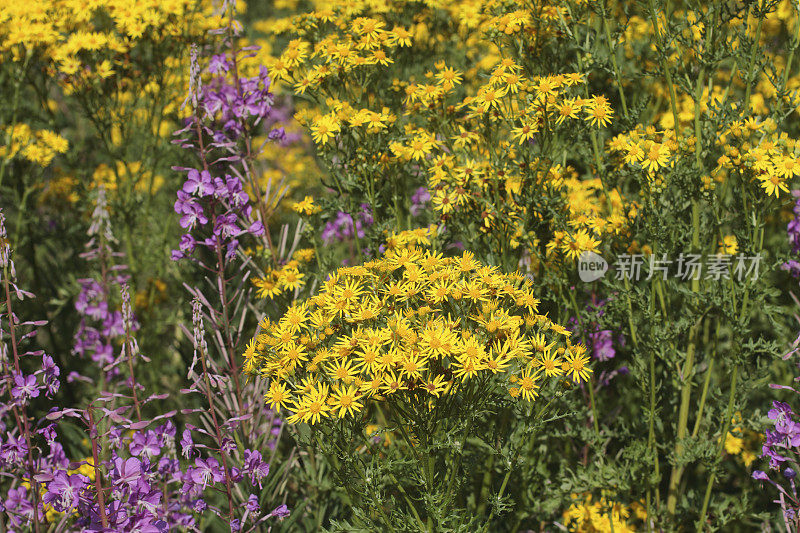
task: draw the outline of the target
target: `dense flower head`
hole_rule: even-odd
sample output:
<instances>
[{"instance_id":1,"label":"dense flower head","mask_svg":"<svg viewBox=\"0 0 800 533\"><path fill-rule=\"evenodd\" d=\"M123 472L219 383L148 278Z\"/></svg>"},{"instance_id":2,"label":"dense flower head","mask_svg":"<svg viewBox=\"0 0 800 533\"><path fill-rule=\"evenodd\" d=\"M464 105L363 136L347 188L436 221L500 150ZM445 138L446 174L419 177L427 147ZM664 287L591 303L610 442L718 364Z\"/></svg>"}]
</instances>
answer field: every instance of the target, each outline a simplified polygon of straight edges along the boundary
<instances>
[{"instance_id":1,"label":"dense flower head","mask_svg":"<svg viewBox=\"0 0 800 533\"><path fill-rule=\"evenodd\" d=\"M455 257L446 257L429 246L436 228L432 226L393 236L392 241L408 243L390 248L384 256L358 266L341 268L332 274L315 297L293 305L277 322L262 321L263 331L251 343L245 356L252 371L273 378L265 400L273 406L285 406L292 414L287 421L316 423L327 417L343 417L360 411L368 401L379 401L398 395L426 395L433 399L457 393L466 380L487 380L511 398L532 401L545 381L567 377L576 383L588 380L590 371L585 346L571 343L569 331L537 312L539 301L532 292L530 282L519 273L504 274L495 267L483 265L469 251Z\"/></svg>"},{"instance_id":2,"label":"dense flower head","mask_svg":"<svg viewBox=\"0 0 800 533\"><path fill-rule=\"evenodd\" d=\"M257 289L256 293L258 298L264 299L267 298L271 299L288 292L294 293L304 286L306 274L300 270L305 266L315 257L315 253L313 249L300 249L295 252L290 260L281 265L276 268L271 268L262 276L252 276L251 281Z\"/></svg>"},{"instance_id":3,"label":"dense flower head","mask_svg":"<svg viewBox=\"0 0 800 533\"><path fill-rule=\"evenodd\" d=\"M233 65L223 54L211 57L207 71L214 75L209 82L202 87L202 95L200 101L201 108L205 111L207 119L211 119L219 126L218 131L231 139L237 139L243 132L245 124L252 122L257 124L268 117L272 108L273 96L269 89L271 82L266 68L262 66L258 75L250 78L238 78L235 83L231 83L226 74L230 71ZM271 140L281 140L283 135L280 129L270 133Z\"/></svg>"},{"instance_id":4,"label":"dense flower head","mask_svg":"<svg viewBox=\"0 0 800 533\"><path fill-rule=\"evenodd\" d=\"M174 211L181 216L179 225L188 231L181 238L179 249L172 252L173 259L177 260L192 254L197 246L201 245L215 250L220 246L228 259L234 255L239 245L239 239L243 234L262 235L264 231L263 223L259 220L251 220L252 208L238 176L213 177L208 170L189 169L182 189L177 192L177 199L174 204ZM204 228L211 234L202 239L199 234L199 228Z\"/></svg>"}]
</instances>

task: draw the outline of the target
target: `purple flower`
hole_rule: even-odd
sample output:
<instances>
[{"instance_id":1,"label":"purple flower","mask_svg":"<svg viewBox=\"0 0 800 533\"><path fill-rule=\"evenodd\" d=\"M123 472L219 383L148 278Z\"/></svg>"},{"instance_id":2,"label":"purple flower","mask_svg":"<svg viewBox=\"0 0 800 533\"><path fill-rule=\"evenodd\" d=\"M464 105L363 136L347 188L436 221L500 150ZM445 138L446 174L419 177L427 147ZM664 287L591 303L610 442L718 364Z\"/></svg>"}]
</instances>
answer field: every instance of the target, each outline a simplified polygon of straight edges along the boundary
<instances>
[{"instance_id":1,"label":"purple flower","mask_svg":"<svg viewBox=\"0 0 800 533\"><path fill-rule=\"evenodd\" d=\"M207 505L205 501L201 499L199 499L195 501L193 505L193 509L199 514L201 514L207 509Z\"/></svg>"},{"instance_id":2,"label":"purple flower","mask_svg":"<svg viewBox=\"0 0 800 533\"><path fill-rule=\"evenodd\" d=\"M275 141L283 141L286 137L286 133L284 127L280 127L270 131L268 135L269 139Z\"/></svg>"},{"instance_id":3,"label":"purple flower","mask_svg":"<svg viewBox=\"0 0 800 533\"><path fill-rule=\"evenodd\" d=\"M613 346L612 335L611 330L602 330L595 333L590 333L589 337L592 347L593 357L600 361L606 361L615 357L615 350Z\"/></svg>"},{"instance_id":4,"label":"purple flower","mask_svg":"<svg viewBox=\"0 0 800 533\"><path fill-rule=\"evenodd\" d=\"M246 506L247 511L253 514L257 513L260 509L258 498L255 494L250 494Z\"/></svg>"},{"instance_id":5,"label":"purple flower","mask_svg":"<svg viewBox=\"0 0 800 533\"><path fill-rule=\"evenodd\" d=\"M34 375L30 375L26 376L21 373L16 373L14 376L14 386L12 387L11 394L13 398L24 400L38 397L40 393L36 378Z\"/></svg>"},{"instance_id":6,"label":"purple flower","mask_svg":"<svg viewBox=\"0 0 800 533\"><path fill-rule=\"evenodd\" d=\"M43 435L48 444L52 446L56 439L57 435L55 430L56 426L54 423L52 423L38 430L37 433Z\"/></svg>"},{"instance_id":7,"label":"purple flower","mask_svg":"<svg viewBox=\"0 0 800 533\"><path fill-rule=\"evenodd\" d=\"M196 201L193 197L182 190L177 191L177 198L174 204L174 211L179 214L182 214L190 210L190 206L196 202Z\"/></svg>"},{"instance_id":8,"label":"purple flower","mask_svg":"<svg viewBox=\"0 0 800 533\"><path fill-rule=\"evenodd\" d=\"M9 489L4 503L13 524L18 526L23 525L29 525L33 514L33 506L28 498L27 490L23 485L16 488ZM25 520L20 520L20 518L25 518Z\"/></svg>"},{"instance_id":9,"label":"purple flower","mask_svg":"<svg viewBox=\"0 0 800 533\"><path fill-rule=\"evenodd\" d=\"M209 171L205 170L200 172L192 168L188 173L187 179L182 188L182 191L188 194L203 197L213 194L214 190L213 180Z\"/></svg>"},{"instance_id":10,"label":"purple flower","mask_svg":"<svg viewBox=\"0 0 800 533\"><path fill-rule=\"evenodd\" d=\"M260 236L264 234L265 229L261 220L257 220L249 226L247 231L252 234L256 236Z\"/></svg>"},{"instance_id":11,"label":"purple flower","mask_svg":"<svg viewBox=\"0 0 800 533\"><path fill-rule=\"evenodd\" d=\"M214 74L222 72L229 72L231 65L226 59L225 54L219 54L211 57L209 64L207 69L209 73Z\"/></svg>"},{"instance_id":12,"label":"purple flower","mask_svg":"<svg viewBox=\"0 0 800 533\"><path fill-rule=\"evenodd\" d=\"M195 446L194 442L193 442L190 429L185 429L182 434L182 437L180 441L180 444L182 448L182 453L185 458L190 458L194 450Z\"/></svg>"},{"instance_id":13,"label":"purple flower","mask_svg":"<svg viewBox=\"0 0 800 533\"><path fill-rule=\"evenodd\" d=\"M135 456L143 455L146 457L151 457L157 455L161 450L157 436L152 430L148 430L145 434L138 432L134 434L132 441L129 446L130 452Z\"/></svg>"},{"instance_id":14,"label":"purple flower","mask_svg":"<svg viewBox=\"0 0 800 533\"><path fill-rule=\"evenodd\" d=\"M792 409L790 405L786 403L777 401L773 401L773 408L769 410L767 415L770 420L775 420L779 423L786 420L790 420L793 413Z\"/></svg>"},{"instance_id":15,"label":"purple flower","mask_svg":"<svg viewBox=\"0 0 800 533\"><path fill-rule=\"evenodd\" d=\"M9 464L21 464L28 450L24 437L17 437L9 434L5 443L0 444L0 461Z\"/></svg>"},{"instance_id":16,"label":"purple flower","mask_svg":"<svg viewBox=\"0 0 800 533\"><path fill-rule=\"evenodd\" d=\"M333 221L329 221L325 226L321 235L324 243L327 244L335 240L341 241L353 237L355 233L359 238L363 238L365 235L364 227L372 224L373 220L372 213L367 204L361 204L361 210L356 218L345 212L339 211Z\"/></svg>"},{"instance_id":17,"label":"purple flower","mask_svg":"<svg viewBox=\"0 0 800 533\"><path fill-rule=\"evenodd\" d=\"M758 470L754 470L752 474L753 479L763 481L770 481L769 477L765 472Z\"/></svg>"},{"instance_id":18,"label":"purple flower","mask_svg":"<svg viewBox=\"0 0 800 533\"><path fill-rule=\"evenodd\" d=\"M196 468L191 469L191 477L194 482L200 484L205 488L209 482L217 483L224 480L225 476L217 460L212 457L205 460L198 458L195 461Z\"/></svg>"},{"instance_id":19,"label":"purple flower","mask_svg":"<svg viewBox=\"0 0 800 533\"><path fill-rule=\"evenodd\" d=\"M69 475L64 471L59 471L54 474L53 478L46 486L46 491L43 498L44 503L52 505L55 510L61 512L70 512L77 507L80 495L89 480L84 476L79 474Z\"/></svg>"},{"instance_id":20,"label":"purple flower","mask_svg":"<svg viewBox=\"0 0 800 533\"><path fill-rule=\"evenodd\" d=\"M235 213L229 213L227 214L218 216L215 222L214 229L214 234L219 236L223 239L236 236L241 232L237 224L237 217Z\"/></svg>"},{"instance_id":21,"label":"purple flower","mask_svg":"<svg viewBox=\"0 0 800 533\"><path fill-rule=\"evenodd\" d=\"M125 460L118 457L114 461L114 478L115 484L119 485L134 486L140 479L142 475L142 464L139 459L132 457Z\"/></svg>"},{"instance_id":22,"label":"purple flower","mask_svg":"<svg viewBox=\"0 0 800 533\"><path fill-rule=\"evenodd\" d=\"M284 503L271 512L269 516L272 517L274 516L279 518L281 520L288 516L289 516L290 512L288 508Z\"/></svg>"},{"instance_id":23,"label":"purple flower","mask_svg":"<svg viewBox=\"0 0 800 533\"><path fill-rule=\"evenodd\" d=\"M46 388L46 394L48 398L52 398L58 391L60 386L60 382L58 378L60 374L60 369L55 363L52 357L46 354L44 354L42 358L42 369L44 373L44 381Z\"/></svg>"},{"instance_id":24,"label":"purple flower","mask_svg":"<svg viewBox=\"0 0 800 533\"><path fill-rule=\"evenodd\" d=\"M191 234L185 234L181 236L181 241L179 246L181 251L187 254L191 254L194 250L196 245L196 241Z\"/></svg>"},{"instance_id":25,"label":"purple flower","mask_svg":"<svg viewBox=\"0 0 800 533\"><path fill-rule=\"evenodd\" d=\"M414 193L411 198L412 205L409 210L412 216L416 216L426 208L431 198L429 191L426 187L419 187Z\"/></svg>"},{"instance_id":26,"label":"purple flower","mask_svg":"<svg viewBox=\"0 0 800 533\"><path fill-rule=\"evenodd\" d=\"M790 221L787 226L787 235L792 247L792 254L800 254L800 190L793 190L792 193L796 199L793 209L795 218ZM791 259L782 265L780 269L788 271L794 277L800 277L800 264L797 260Z\"/></svg>"},{"instance_id":27,"label":"purple flower","mask_svg":"<svg viewBox=\"0 0 800 533\"><path fill-rule=\"evenodd\" d=\"M109 443L113 446L119 448L122 444L122 434L121 429L115 426L110 428L108 433Z\"/></svg>"},{"instance_id":28,"label":"purple flower","mask_svg":"<svg viewBox=\"0 0 800 533\"><path fill-rule=\"evenodd\" d=\"M181 227L192 229L198 222L202 225L206 224L208 220L204 213L202 206L194 200L190 202L186 202L182 204L182 216L179 223L180 223Z\"/></svg>"}]
</instances>

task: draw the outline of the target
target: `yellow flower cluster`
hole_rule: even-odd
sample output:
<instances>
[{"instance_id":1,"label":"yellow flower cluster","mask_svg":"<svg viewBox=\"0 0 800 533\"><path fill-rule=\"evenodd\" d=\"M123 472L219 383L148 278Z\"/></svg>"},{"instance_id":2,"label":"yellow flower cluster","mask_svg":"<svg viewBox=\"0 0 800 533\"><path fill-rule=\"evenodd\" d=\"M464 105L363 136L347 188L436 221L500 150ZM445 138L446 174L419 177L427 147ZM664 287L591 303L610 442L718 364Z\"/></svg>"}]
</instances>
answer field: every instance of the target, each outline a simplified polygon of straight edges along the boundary
<instances>
[{"instance_id":1,"label":"yellow flower cluster","mask_svg":"<svg viewBox=\"0 0 800 533\"><path fill-rule=\"evenodd\" d=\"M24 79L44 74L48 86L36 87L36 92L55 95L41 107L58 116L61 106L75 106L79 116L87 121L73 125L77 131L95 130L98 149L112 160L111 170L103 165L95 171L93 186L103 185L111 192L119 188L154 194L164 180L137 162L157 160L151 152L158 144L141 139L142 134L164 139L175 129L175 119L185 91L184 74L188 68L186 51L190 42L201 42L207 30L221 26L221 19L214 15L213 6L205 0L93 0L89 2L77 0L0 0L0 54L3 62L16 70L15 76ZM10 147L0 147L0 158L13 157L18 151L25 158L43 167L49 165L56 154L66 152L68 141L49 131L32 133L29 126L15 124ZM22 86L19 102L16 91L8 97L20 113L25 107L27 86ZM58 191L68 198L76 197L76 187L68 191L69 181L60 181ZM77 101L65 98L77 94Z\"/></svg>"},{"instance_id":2,"label":"yellow flower cluster","mask_svg":"<svg viewBox=\"0 0 800 533\"><path fill-rule=\"evenodd\" d=\"M139 192L144 192L153 193L159 190L164 184L164 178L160 175L154 175L149 171L143 171L141 162L137 161L117 161L113 168L105 164L100 164L95 170L92 176L92 188L102 187L109 191L117 191L121 184L125 184L132 187Z\"/></svg>"},{"instance_id":3,"label":"yellow flower cluster","mask_svg":"<svg viewBox=\"0 0 800 533\"><path fill-rule=\"evenodd\" d=\"M726 435L724 443L725 451L732 456L736 456L741 460L745 467L749 467L760 453L762 447L763 435L751 430L747 429L742 426L742 417L740 412L736 412L731 421L732 426Z\"/></svg>"},{"instance_id":4,"label":"yellow flower cluster","mask_svg":"<svg viewBox=\"0 0 800 533\"><path fill-rule=\"evenodd\" d=\"M75 189L76 189L78 182L74 177L67 175L57 175L45 183L41 184L41 193L36 200L40 206L51 206L64 201L68 204L76 204L79 200L79 196Z\"/></svg>"},{"instance_id":5,"label":"yellow flower cluster","mask_svg":"<svg viewBox=\"0 0 800 533\"><path fill-rule=\"evenodd\" d=\"M564 514L564 520L569 530L578 533L630 533L636 531L634 525L636 520L644 521L647 516L644 506L639 502L634 502L629 505L614 501L610 501L603 497L596 501L592 501L592 495L587 493L582 495L572 494L573 503Z\"/></svg>"},{"instance_id":6,"label":"yellow flower cluster","mask_svg":"<svg viewBox=\"0 0 800 533\"><path fill-rule=\"evenodd\" d=\"M722 181L732 172L739 172L750 178L769 196L779 197L780 193L789 193L791 181L800 175L800 145L797 140L789 137L786 133L776 134L776 125L771 119L759 120L753 116L737 121L720 137L719 142L725 152L717 159L717 166L711 171L714 181Z\"/></svg>"},{"instance_id":7,"label":"yellow flower cluster","mask_svg":"<svg viewBox=\"0 0 800 533\"><path fill-rule=\"evenodd\" d=\"M654 180L657 172L663 168L674 166L675 158L678 148L673 132L668 130L659 132L652 126L645 128L640 125L637 129L614 137L608 144L609 151L618 155L620 165L626 165L635 170L644 171L650 180Z\"/></svg>"},{"instance_id":8,"label":"yellow flower cluster","mask_svg":"<svg viewBox=\"0 0 800 533\"><path fill-rule=\"evenodd\" d=\"M198 35L209 29L219 26L219 20L212 16L210 3L205 9L195 0L144 0L133 2L126 0L94 0L88 3L82 0L34 0L22 2L15 0L0 0L0 53L19 61L34 50L42 53L44 58L49 59L60 73L65 75L98 76L103 79L111 76L116 63L125 61L125 57L140 41L151 38L158 40L165 37L185 37L189 31Z\"/></svg>"},{"instance_id":9,"label":"yellow flower cluster","mask_svg":"<svg viewBox=\"0 0 800 533\"><path fill-rule=\"evenodd\" d=\"M256 293L258 298L265 299L272 299L288 291L294 291L304 285L304 280L305 274L300 271L301 264L309 263L314 257L314 249L302 249L295 252L291 260L277 269L271 269L263 276L255 276L250 280L257 289Z\"/></svg>"},{"instance_id":10,"label":"yellow flower cluster","mask_svg":"<svg viewBox=\"0 0 800 533\"><path fill-rule=\"evenodd\" d=\"M5 128L1 136L7 143L0 147L0 158L9 159L20 156L29 161L42 167L48 167L57 154L64 154L68 149L69 145L68 141L56 133L49 130L33 130L25 123L19 123Z\"/></svg>"},{"instance_id":11,"label":"yellow flower cluster","mask_svg":"<svg viewBox=\"0 0 800 533\"><path fill-rule=\"evenodd\" d=\"M761 120L755 115L735 121L714 140L723 153L717 158L717 165L703 179L703 188L713 190L718 183L723 183L731 172L744 173L768 195L778 197L782 193L788 193L791 180L800 175L800 147L796 139L790 138L785 132L776 136L776 122L768 118ZM618 165L645 172L650 182L660 186L662 181L659 171L673 167L679 157L693 157L693 139L689 139L690 144L682 146L676 139L672 130L657 131L652 125L646 128L640 125L635 130L615 136L608 144L608 150L617 156ZM691 111L689 118L694 117Z\"/></svg>"},{"instance_id":12,"label":"yellow flower cluster","mask_svg":"<svg viewBox=\"0 0 800 533\"><path fill-rule=\"evenodd\" d=\"M539 301L531 291L530 282L519 273L503 274L495 267L482 265L469 251L457 257L445 257L428 246L435 227L392 236L387 255L354 267L340 268L325 282L319 294L301 303L296 303L276 322L262 320L260 334L249 344L244 356L247 370L272 378L266 401L273 407L286 407L291 413L287 420L314 424L327 417L344 417L361 411L369 401L393 400L393 395L425 397L433 401L442 396L457 394L466 380L480 380L488 391L501 390L511 397L533 401L544 381L566 377L577 383L588 379L590 371L584 346L570 342L570 332L536 311Z\"/></svg>"},{"instance_id":13,"label":"yellow flower cluster","mask_svg":"<svg viewBox=\"0 0 800 533\"><path fill-rule=\"evenodd\" d=\"M348 102L343 102L332 98L327 100L326 104L331 111L313 118L309 125L312 138L317 145L325 145L341 131L343 125L347 124L352 128L361 128L361 133L365 135L373 134L381 131L397 119L385 107L381 112L375 112L365 108L358 110L354 109ZM297 118L303 123L308 123L300 114Z\"/></svg>"},{"instance_id":14,"label":"yellow flower cluster","mask_svg":"<svg viewBox=\"0 0 800 533\"><path fill-rule=\"evenodd\" d=\"M296 34L301 37L290 41L279 57L272 59L269 63L270 72L275 79L288 81L293 84L296 93L303 94L308 90L333 81L341 74L350 73L359 68L374 65L387 65L393 62L389 55L394 47L410 46L411 33L403 27L387 28L384 20L368 17L353 17L347 25L339 24L336 30L320 37L316 34L319 27L332 20L334 14L333 10L326 9L293 17L292 24ZM304 39L314 33L314 43ZM271 31L276 31L282 28L278 23ZM355 7L347 13L353 13L359 10ZM353 2L367 6L369 2Z\"/></svg>"}]
</instances>

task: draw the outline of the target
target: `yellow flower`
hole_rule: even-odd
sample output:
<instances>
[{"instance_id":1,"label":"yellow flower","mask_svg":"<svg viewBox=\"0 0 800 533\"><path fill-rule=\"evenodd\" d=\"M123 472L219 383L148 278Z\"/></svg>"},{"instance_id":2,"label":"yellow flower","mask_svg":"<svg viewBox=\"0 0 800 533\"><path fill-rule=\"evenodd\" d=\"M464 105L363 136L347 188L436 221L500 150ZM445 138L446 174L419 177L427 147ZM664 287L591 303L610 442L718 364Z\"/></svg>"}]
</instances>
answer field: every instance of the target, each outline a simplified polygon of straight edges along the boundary
<instances>
[{"instance_id":1,"label":"yellow flower","mask_svg":"<svg viewBox=\"0 0 800 533\"><path fill-rule=\"evenodd\" d=\"M783 156L773 162L775 170L780 177L791 179L792 177L800 175L800 159L790 156Z\"/></svg>"},{"instance_id":2,"label":"yellow flower","mask_svg":"<svg viewBox=\"0 0 800 533\"><path fill-rule=\"evenodd\" d=\"M577 350L569 351L565 354L564 361L561 368L571 377L574 382L588 381L591 371L587 366L590 360L588 356Z\"/></svg>"},{"instance_id":3,"label":"yellow flower","mask_svg":"<svg viewBox=\"0 0 800 533\"><path fill-rule=\"evenodd\" d=\"M329 400L331 408L336 411L339 418L343 418L348 414L352 415L363 410L363 405L360 401L361 395L358 389L353 385L347 385L345 386L336 386Z\"/></svg>"},{"instance_id":4,"label":"yellow flower","mask_svg":"<svg viewBox=\"0 0 800 533\"><path fill-rule=\"evenodd\" d=\"M313 123L310 129L312 137L317 144L325 144L339 132L341 128L339 121L336 117L329 114L317 118Z\"/></svg>"},{"instance_id":5,"label":"yellow flower","mask_svg":"<svg viewBox=\"0 0 800 533\"><path fill-rule=\"evenodd\" d=\"M387 44L403 47L411 47L411 33L407 29L400 27L396 27L391 30L389 39Z\"/></svg>"},{"instance_id":6,"label":"yellow flower","mask_svg":"<svg viewBox=\"0 0 800 533\"><path fill-rule=\"evenodd\" d=\"M613 112L606 98L601 96L596 96L585 104L587 116L591 125L605 126L610 123Z\"/></svg>"},{"instance_id":7,"label":"yellow flower","mask_svg":"<svg viewBox=\"0 0 800 533\"><path fill-rule=\"evenodd\" d=\"M514 140L517 140L520 145L528 141L533 138L538 131L538 128L535 123L528 121L524 121L522 125L513 129L511 133Z\"/></svg>"},{"instance_id":8,"label":"yellow flower","mask_svg":"<svg viewBox=\"0 0 800 533\"><path fill-rule=\"evenodd\" d=\"M776 198L779 197L779 192L781 191L789 193L789 190L783 178L776 174L763 173L756 177L761 181L761 186L769 196L774 194Z\"/></svg>"},{"instance_id":9,"label":"yellow flower","mask_svg":"<svg viewBox=\"0 0 800 533\"><path fill-rule=\"evenodd\" d=\"M566 118L577 119L577 112L580 111L580 106L578 106L575 99L565 99L559 104L554 105L558 115L555 121L556 124L559 125L564 122Z\"/></svg>"},{"instance_id":10,"label":"yellow flower","mask_svg":"<svg viewBox=\"0 0 800 533\"><path fill-rule=\"evenodd\" d=\"M278 381L272 381L269 389L265 396L267 403L271 409L275 410L285 406L290 403L291 399L290 395L287 391L286 384Z\"/></svg>"},{"instance_id":11,"label":"yellow flower","mask_svg":"<svg viewBox=\"0 0 800 533\"><path fill-rule=\"evenodd\" d=\"M719 243L719 252L723 254L731 255L735 255L738 250L738 243L736 237L732 235L726 235Z\"/></svg>"},{"instance_id":12,"label":"yellow flower","mask_svg":"<svg viewBox=\"0 0 800 533\"><path fill-rule=\"evenodd\" d=\"M304 302L293 305L276 323L265 321L255 343L248 344L249 370L273 379L265 400L271 405L288 407L287 422L318 424L330 417L351 417L370 402L394 402L425 389L432 409L440 397L460 394L465 383L509 391L510 400L534 400L542 383L568 371L576 380L587 379L589 371L583 346L566 343L567 330L544 317L527 320L539 304L520 273L505 275L496 267L481 265L469 251L452 258L422 247L437 230L433 227L392 234L386 255L361 265L341 268L322 284L320 293ZM549 353L538 355L559 345L558 354L570 349L570 355L562 363ZM450 301L458 301L459 314L454 316ZM572 363L573 370L560 370L558 364Z\"/></svg>"},{"instance_id":13,"label":"yellow flower","mask_svg":"<svg viewBox=\"0 0 800 533\"><path fill-rule=\"evenodd\" d=\"M540 375L538 371L531 372L526 369L518 378L517 384L518 384L522 398L528 401L534 400L538 395L539 386L538 382Z\"/></svg>"},{"instance_id":14,"label":"yellow flower","mask_svg":"<svg viewBox=\"0 0 800 533\"><path fill-rule=\"evenodd\" d=\"M584 251L595 251L598 247L600 243L592 237L583 228L571 236L567 236L562 244L562 248L567 258L571 260L579 258Z\"/></svg>"},{"instance_id":15,"label":"yellow flower","mask_svg":"<svg viewBox=\"0 0 800 533\"><path fill-rule=\"evenodd\" d=\"M647 151L642 162L642 166L648 171L653 172L666 166L670 153L666 145L660 143L652 142Z\"/></svg>"},{"instance_id":16,"label":"yellow flower","mask_svg":"<svg viewBox=\"0 0 800 533\"><path fill-rule=\"evenodd\" d=\"M562 364L555 353L553 353L548 349L541 353L538 359L533 363L535 364L544 370L547 377L555 376L559 376L564 373L564 369L562 368Z\"/></svg>"},{"instance_id":17,"label":"yellow flower","mask_svg":"<svg viewBox=\"0 0 800 533\"><path fill-rule=\"evenodd\" d=\"M743 439L735 436L732 433L728 432L724 444L726 452L732 455L736 455L742 452L743 448Z\"/></svg>"}]
</instances>

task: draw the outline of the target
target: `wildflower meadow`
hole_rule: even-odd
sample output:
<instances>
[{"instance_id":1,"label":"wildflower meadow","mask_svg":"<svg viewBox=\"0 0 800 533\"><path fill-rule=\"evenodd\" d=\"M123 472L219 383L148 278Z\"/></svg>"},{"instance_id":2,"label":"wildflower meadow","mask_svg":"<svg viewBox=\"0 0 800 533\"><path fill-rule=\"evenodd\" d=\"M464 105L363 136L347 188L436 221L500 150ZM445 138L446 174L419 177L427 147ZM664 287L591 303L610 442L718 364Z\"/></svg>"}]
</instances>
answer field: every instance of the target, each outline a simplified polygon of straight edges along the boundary
<instances>
[{"instance_id":1,"label":"wildflower meadow","mask_svg":"<svg viewBox=\"0 0 800 533\"><path fill-rule=\"evenodd\" d=\"M800 532L800 169L800 2L789 0L0 0L0 532L384 532L461 533L586 532Z\"/></svg>"}]
</instances>

